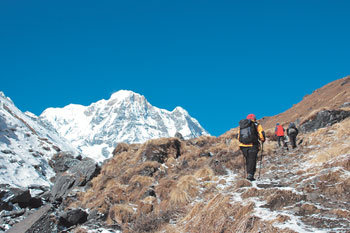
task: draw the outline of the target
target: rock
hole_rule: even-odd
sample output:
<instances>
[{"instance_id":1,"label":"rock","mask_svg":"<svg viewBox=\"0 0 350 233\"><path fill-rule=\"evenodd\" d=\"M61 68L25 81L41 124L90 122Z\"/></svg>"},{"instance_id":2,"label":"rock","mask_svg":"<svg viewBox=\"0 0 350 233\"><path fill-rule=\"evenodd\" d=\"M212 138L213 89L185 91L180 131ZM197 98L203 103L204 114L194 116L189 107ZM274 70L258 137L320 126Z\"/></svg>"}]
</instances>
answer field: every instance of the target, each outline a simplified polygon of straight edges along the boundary
<instances>
[{"instance_id":1,"label":"rock","mask_svg":"<svg viewBox=\"0 0 350 233\"><path fill-rule=\"evenodd\" d=\"M65 152L61 152L54 155L49 162L49 164L54 170L57 173L63 172L67 170L75 165L79 163L79 160L74 158L70 153Z\"/></svg>"},{"instance_id":2,"label":"rock","mask_svg":"<svg viewBox=\"0 0 350 233\"><path fill-rule=\"evenodd\" d=\"M12 203L10 203L8 199L9 193L9 191L7 190L0 190L0 211L5 210L9 211L13 209L13 207Z\"/></svg>"},{"instance_id":3,"label":"rock","mask_svg":"<svg viewBox=\"0 0 350 233\"><path fill-rule=\"evenodd\" d=\"M63 197L65 197L69 192L73 186L75 182L74 176L69 174L65 174L67 175L62 175L57 178L51 192L51 201L61 201Z\"/></svg>"},{"instance_id":4,"label":"rock","mask_svg":"<svg viewBox=\"0 0 350 233\"><path fill-rule=\"evenodd\" d=\"M114 156L123 152L127 152L129 149L129 145L126 143L118 143L117 147L116 147L112 153L113 155Z\"/></svg>"},{"instance_id":5,"label":"rock","mask_svg":"<svg viewBox=\"0 0 350 233\"><path fill-rule=\"evenodd\" d=\"M149 196L156 197L156 194L154 190L154 187L149 187L151 188L147 190L143 195L141 199L143 199Z\"/></svg>"},{"instance_id":6,"label":"rock","mask_svg":"<svg viewBox=\"0 0 350 233\"><path fill-rule=\"evenodd\" d=\"M41 190L44 192L48 191L49 189L49 187L41 185L37 185L33 184L29 186L28 185L28 189L32 189Z\"/></svg>"},{"instance_id":7,"label":"rock","mask_svg":"<svg viewBox=\"0 0 350 233\"><path fill-rule=\"evenodd\" d=\"M29 208L38 208L42 206L43 204L43 202L41 198L39 197L34 197L30 198L28 205Z\"/></svg>"},{"instance_id":8,"label":"rock","mask_svg":"<svg viewBox=\"0 0 350 233\"><path fill-rule=\"evenodd\" d=\"M312 131L325 127L330 126L343 120L350 116L350 111L336 110L324 110L319 112L315 115L305 122L301 124L300 128L302 132L308 132Z\"/></svg>"},{"instance_id":9,"label":"rock","mask_svg":"<svg viewBox=\"0 0 350 233\"><path fill-rule=\"evenodd\" d=\"M93 159L85 158L76 165L69 169L69 173L70 173L74 174L76 182L75 181L75 185L79 186L83 186L94 177L98 175L100 171L100 168Z\"/></svg>"},{"instance_id":10,"label":"rock","mask_svg":"<svg viewBox=\"0 0 350 233\"><path fill-rule=\"evenodd\" d=\"M9 200L10 202L14 204L18 203L21 208L25 208L29 206L30 204L31 198L32 198L29 190L27 189L11 188L11 195L13 195Z\"/></svg>"},{"instance_id":11,"label":"rock","mask_svg":"<svg viewBox=\"0 0 350 233\"><path fill-rule=\"evenodd\" d=\"M181 140L185 140L184 139L183 135L179 132L176 132L174 137L175 137Z\"/></svg>"},{"instance_id":12,"label":"rock","mask_svg":"<svg viewBox=\"0 0 350 233\"><path fill-rule=\"evenodd\" d=\"M44 232L55 232L54 230L57 224L56 225L55 221L50 215L53 211L53 209L51 205L45 205L23 220L18 223L14 224L12 228L7 231L7 233L20 233L27 232L25 233Z\"/></svg>"},{"instance_id":13,"label":"rock","mask_svg":"<svg viewBox=\"0 0 350 233\"><path fill-rule=\"evenodd\" d=\"M346 102L344 103L339 107L342 108L350 107L350 102Z\"/></svg>"},{"instance_id":14,"label":"rock","mask_svg":"<svg viewBox=\"0 0 350 233\"><path fill-rule=\"evenodd\" d=\"M300 202L306 200L306 195L301 195L293 193L292 191L276 190L276 191L269 196L268 196L266 200L266 204L261 207L265 208L269 208L271 210L280 210L287 206L293 205L298 202Z\"/></svg>"},{"instance_id":15,"label":"rock","mask_svg":"<svg viewBox=\"0 0 350 233\"><path fill-rule=\"evenodd\" d=\"M210 152L202 152L198 155L201 157L211 157L214 155Z\"/></svg>"},{"instance_id":16,"label":"rock","mask_svg":"<svg viewBox=\"0 0 350 233\"><path fill-rule=\"evenodd\" d=\"M65 227L69 227L86 222L88 218L88 214L84 211L81 209L72 209L74 210L70 210L60 215L59 220L59 225L61 225Z\"/></svg>"},{"instance_id":17,"label":"rock","mask_svg":"<svg viewBox=\"0 0 350 233\"><path fill-rule=\"evenodd\" d=\"M10 150L5 149L7 150L1 150L2 153L7 154L14 154L12 155L16 154L12 151Z\"/></svg>"},{"instance_id":18,"label":"rock","mask_svg":"<svg viewBox=\"0 0 350 233\"><path fill-rule=\"evenodd\" d=\"M62 150L60 148L54 145L52 147L55 151L60 152Z\"/></svg>"},{"instance_id":19,"label":"rock","mask_svg":"<svg viewBox=\"0 0 350 233\"><path fill-rule=\"evenodd\" d=\"M24 214L25 213L25 209L19 209L21 210L8 211L10 212L6 211L2 212L1 214L1 218L5 217L9 217L14 218L18 217Z\"/></svg>"},{"instance_id":20,"label":"rock","mask_svg":"<svg viewBox=\"0 0 350 233\"><path fill-rule=\"evenodd\" d=\"M159 163L163 164L167 158L171 156L172 157L177 158L181 155L180 150L181 146L181 142L177 139L161 139L157 140L152 140L147 143L145 147L141 153L143 159L146 160L152 161L156 161Z\"/></svg>"},{"instance_id":21,"label":"rock","mask_svg":"<svg viewBox=\"0 0 350 233\"><path fill-rule=\"evenodd\" d=\"M214 160L211 160L209 164L210 168L214 171L216 175L226 175L227 173L226 169L220 161L216 159L212 159Z\"/></svg>"},{"instance_id":22,"label":"rock","mask_svg":"<svg viewBox=\"0 0 350 233\"><path fill-rule=\"evenodd\" d=\"M70 191L76 186L83 186L94 177L97 176L100 171L100 167L91 159L86 158L81 161L74 166L69 169L64 173L59 175L55 182L51 192L51 201L59 201L63 198L67 196Z\"/></svg>"}]
</instances>

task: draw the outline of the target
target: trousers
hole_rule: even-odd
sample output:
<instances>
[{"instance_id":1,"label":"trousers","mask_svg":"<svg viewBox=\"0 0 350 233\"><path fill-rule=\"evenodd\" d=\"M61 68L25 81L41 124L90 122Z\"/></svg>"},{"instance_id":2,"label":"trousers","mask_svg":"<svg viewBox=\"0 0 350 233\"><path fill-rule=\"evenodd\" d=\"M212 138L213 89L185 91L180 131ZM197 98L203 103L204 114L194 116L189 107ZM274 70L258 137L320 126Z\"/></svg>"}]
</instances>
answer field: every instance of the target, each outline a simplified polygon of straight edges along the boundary
<instances>
[{"instance_id":1,"label":"trousers","mask_svg":"<svg viewBox=\"0 0 350 233\"><path fill-rule=\"evenodd\" d=\"M240 147L241 150L245 158L245 163L247 174L251 174L254 178L254 175L256 171L256 166L258 150L258 146L255 145L251 147Z\"/></svg>"}]
</instances>

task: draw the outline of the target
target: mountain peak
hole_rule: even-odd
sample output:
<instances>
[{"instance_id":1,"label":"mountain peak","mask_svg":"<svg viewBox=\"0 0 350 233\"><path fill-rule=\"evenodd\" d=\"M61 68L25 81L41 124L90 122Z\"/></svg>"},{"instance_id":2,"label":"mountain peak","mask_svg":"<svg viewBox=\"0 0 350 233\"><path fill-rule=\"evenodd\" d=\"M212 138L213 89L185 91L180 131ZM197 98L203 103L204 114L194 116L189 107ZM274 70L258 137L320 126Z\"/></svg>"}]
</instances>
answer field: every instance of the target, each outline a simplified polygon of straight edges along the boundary
<instances>
[{"instance_id":1,"label":"mountain peak","mask_svg":"<svg viewBox=\"0 0 350 233\"><path fill-rule=\"evenodd\" d=\"M179 106L178 106L171 112L179 112L185 115L188 115L188 112L183 108Z\"/></svg>"},{"instance_id":2,"label":"mountain peak","mask_svg":"<svg viewBox=\"0 0 350 233\"><path fill-rule=\"evenodd\" d=\"M73 145L77 147L86 155L98 161L102 161L110 156L117 143L123 142L130 143L142 143L150 139L173 137L177 131L182 134L185 139L193 138L203 135L208 135L207 131L201 127L197 120L191 117L186 110L181 107L176 107L172 112L152 106L144 96L128 90L121 90L112 94L109 100L101 100L86 107L82 106L78 109L70 108L67 115L66 107L53 110L49 109L41 114L40 118L53 126L61 136L69 140Z\"/></svg>"},{"instance_id":3,"label":"mountain peak","mask_svg":"<svg viewBox=\"0 0 350 233\"><path fill-rule=\"evenodd\" d=\"M130 98L132 96L141 96L141 95L132 91L128 90L120 90L116 92L115 92L111 95L110 100L117 99L121 100L123 99Z\"/></svg>"}]
</instances>

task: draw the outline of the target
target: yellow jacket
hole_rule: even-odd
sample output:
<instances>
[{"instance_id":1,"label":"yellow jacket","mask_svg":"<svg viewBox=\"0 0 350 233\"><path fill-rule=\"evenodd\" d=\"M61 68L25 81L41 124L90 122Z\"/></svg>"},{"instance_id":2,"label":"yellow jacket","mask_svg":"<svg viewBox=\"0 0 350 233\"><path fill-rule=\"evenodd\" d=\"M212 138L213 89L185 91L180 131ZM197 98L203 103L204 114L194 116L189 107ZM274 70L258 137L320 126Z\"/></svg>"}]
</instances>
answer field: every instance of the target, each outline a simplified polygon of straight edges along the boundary
<instances>
[{"instance_id":1,"label":"yellow jacket","mask_svg":"<svg viewBox=\"0 0 350 233\"><path fill-rule=\"evenodd\" d=\"M254 121L257 125L256 129L257 127L257 130L259 139L261 142L265 142L265 133L261 125L258 123ZM240 143L240 145L238 146L243 147L252 147L253 145L253 143L249 144L246 144ZM238 139L239 141L240 130L238 132Z\"/></svg>"}]
</instances>

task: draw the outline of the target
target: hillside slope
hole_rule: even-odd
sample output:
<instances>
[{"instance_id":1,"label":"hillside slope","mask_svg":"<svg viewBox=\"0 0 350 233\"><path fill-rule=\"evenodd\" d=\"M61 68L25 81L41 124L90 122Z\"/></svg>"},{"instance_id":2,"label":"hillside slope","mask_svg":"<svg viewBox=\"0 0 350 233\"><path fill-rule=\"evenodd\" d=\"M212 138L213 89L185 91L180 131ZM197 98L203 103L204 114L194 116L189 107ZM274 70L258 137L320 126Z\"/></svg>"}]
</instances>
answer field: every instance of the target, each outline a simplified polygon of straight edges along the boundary
<instances>
[{"instance_id":1,"label":"hillside slope","mask_svg":"<svg viewBox=\"0 0 350 233\"><path fill-rule=\"evenodd\" d=\"M304 142L295 150L289 152L278 149L274 141L265 142L260 179L252 183L245 179L242 156L238 148L238 141L227 142L224 138L206 137L184 141L176 139L166 139L152 140L142 145L119 145L114 152L114 156L103 166L100 175L92 180L92 187L77 195L78 199L73 198L66 200L66 204L72 208L81 207L100 214L103 218L88 221L82 226L78 227L76 232L92 230L102 226L108 229L120 229L124 232L286 232L350 232L350 192L350 118L314 132L300 135Z\"/></svg>"},{"instance_id":2,"label":"hillside slope","mask_svg":"<svg viewBox=\"0 0 350 233\"><path fill-rule=\"evenodd\" d=\"M277 122L284 124L291 122L299 123L309 116L323 109L337 109L341 107L344 103L350 103L350 76L348 76L330 83L326 85L321 88L316 90L311 94L304 97L302 101L294 105L293 107L282 113L272 117L265 117L260 120L260 122L264 127L266 129L273 128Z\"/></svg>"},{"instance_id":3,"label":"hillside slope","mask_svg":"<svg viewBox=\"0 0 350 233\"><path fill-rule=\"evenodd\" d=\"M0 184L16 187L27 187L31 185L39 185L50 186L49 180L54 174L53 170L48 164L48 160L55 154L61 151L70 151L76 154L76 150L67 142L59 137L56 132L49 130L41 125L33 115L22 113L14 104L11 99L5 96L4 93L0 92L0 158L1 162L0 173Z\"/></svg>"}]
</instances>

